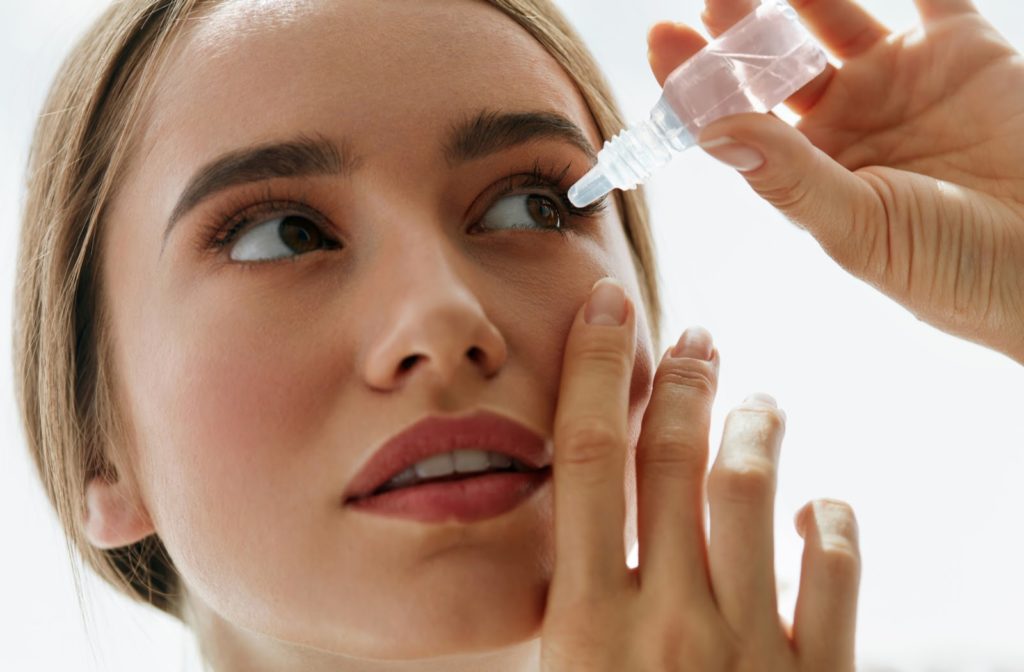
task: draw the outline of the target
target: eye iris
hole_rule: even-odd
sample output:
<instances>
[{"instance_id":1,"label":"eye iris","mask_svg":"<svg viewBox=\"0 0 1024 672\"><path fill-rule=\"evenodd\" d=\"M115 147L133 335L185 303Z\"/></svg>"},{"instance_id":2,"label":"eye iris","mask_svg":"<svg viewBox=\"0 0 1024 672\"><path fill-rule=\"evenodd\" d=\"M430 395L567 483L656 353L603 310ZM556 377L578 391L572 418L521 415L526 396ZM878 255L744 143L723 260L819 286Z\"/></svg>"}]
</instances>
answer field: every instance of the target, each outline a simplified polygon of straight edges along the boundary
<instances>
[{"instance_id":1,"label":"eye iris","mask_svg":"<svg viewBox=\"0 0 1024 672\"><path fill-rule=\"evenodd\" d=\"M296 252L308 252L319 248L322 244L322 239L319 230L303 217L290 216L282 219L279 228L279 234L282 241Z\"/></svg>"},{"instance_id":2,"label":"eye iris","mask_svg":"<svg viewBox=\"0 0 1024 672\"><path fill-rule=\"evenodd\" d=\"M527 199L527 207L532 217L537 221L549 228L558 228L560 225L560 217L556 208L552 206L550 199L539 195L530 195Z\"/></svg>"}]
</instances>

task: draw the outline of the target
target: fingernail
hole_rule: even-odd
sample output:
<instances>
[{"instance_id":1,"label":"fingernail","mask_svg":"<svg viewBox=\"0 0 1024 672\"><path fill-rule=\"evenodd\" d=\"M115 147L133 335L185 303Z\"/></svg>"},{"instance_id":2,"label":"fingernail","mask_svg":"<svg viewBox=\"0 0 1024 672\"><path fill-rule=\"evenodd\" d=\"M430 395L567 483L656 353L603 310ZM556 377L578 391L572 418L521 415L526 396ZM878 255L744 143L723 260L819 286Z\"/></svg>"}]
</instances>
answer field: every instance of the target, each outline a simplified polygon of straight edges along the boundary
<instances>
[{"instance_id":1,"label":"fingernail","mask_svg":"<svg viewBox=\"0 0 1024 672\"><path fill-rule=\"evenodd\" d=\"M747 407L765 405L775 408L785 422L787 418L785 411L778 407L777 401L770 395L758 392L750 395L743 401L742 405Z\"/></svg>"},{"instance_id":2,"label":"fingernail","mask_svg":"<svg viewBox=\"0 0 1024 672\"><path fill-rule=\"evenodd\" d=\"M794 516L794 522L797 533L801 538L805 538L806 531L805 522L805 515L811 506L810 502L799 508Z\"/></svg>"},{"instance_id":3,"label":"fingernail","mask_svg":"<svg viewBox=\"0 0 1024 672\"><path fill-rule=\"evenodd\" d=\"M671 353L671 357L684 357L705 360L711 360L713 347L713 340L711 335L704 327L694 326L685 330Z\"/></svg>"},{"instance_id":4,"label":"fingernail","mask_svg":"<svg viewBox=\"0 0 1024 672\"><path fill-rule=\"evenodd\" d=\"M593 325L621 326L626 321L626 296L625 291L619 283L610 277L605 277L595 283L585 310L585 323Z\"/></svg>"},{"instance_id":5,"label":"fingernail","mask_svg":"<svg viewBox=\"0 0 1024 672\"><path fill-rule=\"evenodd\" d=\"M763 393L757 392L751 394L744 399L743 404L746 405L751 405L766 404L774 407L778 407L776 400L770 395Z\"/></svg>"},{"instance_id":6,"label":"fingernail","mask_svg":"<svg viewBox=\"0 0 1024 672\"><path fill-rule=\"evenodd\" d=\"M729 136L722 136L703 143L699 145L712 156L723 163L742 172L752 171L762 166L765 160L762 154L754 148L741 144Z\"/></svg>"}]
</instances>

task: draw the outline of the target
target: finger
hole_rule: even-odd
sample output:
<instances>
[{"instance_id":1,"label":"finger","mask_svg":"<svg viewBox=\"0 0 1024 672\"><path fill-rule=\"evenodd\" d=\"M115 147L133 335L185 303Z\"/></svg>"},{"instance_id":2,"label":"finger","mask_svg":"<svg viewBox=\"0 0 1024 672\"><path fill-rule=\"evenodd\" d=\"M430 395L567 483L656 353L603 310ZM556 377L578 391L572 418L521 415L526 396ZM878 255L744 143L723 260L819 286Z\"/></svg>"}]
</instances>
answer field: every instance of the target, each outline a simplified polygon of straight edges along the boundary
<instances>
[{"instance_id":1,"label":"finger","mask_svg":"<svg viewBox=\"0 0 1024 672\"><path fill-rule=\"evenodd\" d=\"M842 60L850 60L864 53L886 39L891 33L890 29L852 0L790 0L789 4L799 13L802 20L832 53ZM787 100L786 104L797 114L806 114L821 98L838 70L829 63L824 71Z\"/></svg>"},{"instance_id":2,"label":"finger","mask_svg":"<svg viewBox=\"0 0 1024 672\"><path fill-rule=\"evenodd\" d=\"M596 282L588 302L577 314L566 343L558 402L554 424L554 446L553 469L556 540L556 566L552 589L566 592L565 598L616 590L626 585L628 575L623 538L625 519L624 479L628 437L627 416L631 375L635 344L635 312L621 285L608 277Z\"/></svg>"},{"instance_id":3,"label":"finger","mask_svg":"<svg viewBox=\"0 0 1024 672\"><path fill-rule=\"evenodd\" d=\"M849 504L832 500L816 500L804 506L797 514L797 529L805 540L799 593L794 616L793 632L796 648L804 663L804 669L824 669L846 672L853 672L857 601L861 567L857 522Z\"/></svg>"},{"instance_id":4,"label":"finger","mask_svg":"<svg viewBox=\"0 0 1024 672\"><path fill-rule=\"evenodd\" d=\"M977 13L978 10L970 0L915 0L915 4L924 22L929 22L955 15L969 13Z\"/></svg>"},{"instance_id":5,"label":"finger","mask_svg":"<svg viewBox=\"0 0 1024 672\"><path fill-rule=\"evenodd\" d=\"M711 524L709 551L710 571L714 593L720 612L737 633L753 637L764 635L780 636L774 573L773 512L778 456L784 429L785 416L768 395L755 394L749 397L727 417L719 453L708 477L708 498Z\"/></svg>"},{"instance_id":6,"label":"finger","mask_svg":"<svg viewBox=\"0 0 1024 672\"><path fill-rule=\"evenodd\" d=\"M889 35L891 31L853 0L789 0L788 4L796 10L807 27L822 41L824 45L841 59L846 60L864 52ZM759 3L746 0L706 0L705 9L702 14L702 20L715 38L756 8ZM929 0L917 0L924 3ZM933 4L938 0L930 0Z\"/></svg>"},{"instance_id":7,"label":"finger","mask_svg":"<svg viewBox=\"0 0 1024 672\"><path fill-rule=\"evenodd\" d=\"M708 456L708 438L712 403L717 387L719 358L710 334L699 326L685 331L676 345L666 353L655 375L653 391L644 416L636 457L637 466L639 564L641 581L658 591L679 590L678 602L711 601L707 578L706 541L704 529L704 480Z\"/></svg>"},{"instance_id":8,"label":"finger","mask_svg":"<svg viewBox=\"0 0 1024 672\"><path fill-rule=\"evenodd\" d=\"M659 86L663 86L670 73L705 46L707 42L697 31L683 24L668 22L660 22L652 26L648 34L648 60ZM828 63L825 70L784 102L798 114L803 114L817 102L828 85L836 69Z\"/></svg>"},{"instance_id":9,"label":"finger","mask_svg":"<svg viewBox=\"0 0 1024 672\"><path fill-rule=\"evenodd\" d=\"M683 24L668 22L658 22L648 31L648 57L649 63L659 85L663 87L665 80L671 72L705 46L707 42L697 31Z\"/></svg>"},{"instance_id":10,"label":"finger","mask_svg":"<svg viewBox=\"0 0 1024 672\"><path fill-rule=\"evenodd\" d=\"M712 36L717 37L751 12L760 4L758 0L707 0L702 16L702 20ZM787 106L799 115L803 115L817 103L831 81L837 69L829 62L822 72L784 101Z\"/></svg>"},{"instance_id":11,"label":"finger","mask_svg":"<svg viewBox=\"0 0 1024 672\"><path fill-rule=\"evenodd\" d=\"M842 60L848 60L858 56L869 50L890 35L891 31L856 2L852 0L789 0L789 4L799 13L801 19L826 47Z\"/></svg>"},{"instance_id":12,"label":"finger","mask_svg":"<svg viewBox=\"0 0 1024 672\"><path fill-rule=\"evenodd\" d=\"M778 118L758 113L744 113L720 119L707 126L700 134L699 143L709 154L738 170L756 192L790 220L813 235L829 255L853 274L872 281L878 251L878 241L885 242L888 214L879 192L861 172L853 173L816 146L802 133Z\"/></svg>"},{"instance_id":13,"label":"finger","mask_svg":"<svg viewBox=\"0 0 1024 672\"><path fill-rule=\"evenodd\" d=\"M830 85L833 78L839 70L830 63L826 63L824 70L788 98L784 102L792 111L801 116L805 115L816 105Z\"/></svg>"},{"instance_id":14,"label":"finger","mask_svg":"<svg viewBox=\"0 0 1024 672\"><path fill-rule=\"evenodd\" d=\"M752 12L761 4L759 0L706 0L704 9L701 16L703 22L713 37L717 37L743 18Z\"/></svg>"}]
</instances>

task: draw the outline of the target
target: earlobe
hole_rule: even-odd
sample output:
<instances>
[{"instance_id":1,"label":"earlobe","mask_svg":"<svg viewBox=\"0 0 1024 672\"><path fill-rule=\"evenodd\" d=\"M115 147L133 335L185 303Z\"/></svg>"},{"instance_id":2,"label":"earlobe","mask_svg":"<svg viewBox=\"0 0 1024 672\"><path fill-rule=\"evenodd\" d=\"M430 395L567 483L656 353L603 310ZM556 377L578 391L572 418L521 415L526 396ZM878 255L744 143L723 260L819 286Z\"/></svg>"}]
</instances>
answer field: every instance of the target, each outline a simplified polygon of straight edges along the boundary
<instances>
[{"instance_id":1,"label":"earlobe","mask_svg":"<svg viewBox=\"0 0 1024 672\"><path fill-rule=\"evenodd\" d=\"M90 544L100 549L110 549L124 546L137 542L155 532L150 516L141 501L124 487L124 479L114 484L100 477L94 477L86 486L86 508L83 526L85 535Z\"/></svg>"}]
</instances>

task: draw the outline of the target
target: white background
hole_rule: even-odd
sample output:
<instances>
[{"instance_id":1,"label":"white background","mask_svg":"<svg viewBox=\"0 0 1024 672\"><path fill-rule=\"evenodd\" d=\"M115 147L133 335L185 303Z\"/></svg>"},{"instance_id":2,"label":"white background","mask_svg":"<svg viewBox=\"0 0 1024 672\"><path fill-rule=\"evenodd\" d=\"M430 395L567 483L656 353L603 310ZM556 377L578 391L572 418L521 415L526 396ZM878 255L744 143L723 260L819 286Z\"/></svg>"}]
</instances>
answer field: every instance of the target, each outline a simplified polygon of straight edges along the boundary
<instances>
[{"instance_id":1,"label":"white background","mask_svg":"<svg viewBox=\"0 0 1024 672\"><path fill-rule=\"evenodd\" d=\"M861 670L1024 670L1024 490L1020 487L1024 474L1024 368L1006 358L937 331L837 267L813 242L755 196L737 174L693 149L647 182L660 258L667 317L666 345L688 324L701 323L711 329L724 360L712 432L715 446L727 411L751 391L771 392L789 415L777 500L777 571L784 586L779 605L788 612L794 603L801 545L792 523L793 513L810 498L828 496L849 500L858 512L864 561L859 618L858 651ZM24 162L33 121L59 62L105 0L0 0L0 83L3 133L0 137L0 272L0 349L0 431L5 438L0 483L0 527L4 538L0 572L0 668L10 670L196 670L189 636L172 620L120 598L95 579L88 581L89 637L73 593L62 535L29 462L16 412L10 368L10 320ZM643 118L660 93L646 63L645 31L658 19L671 19L699 26L699 0L645 0L627 3L610 0L559 0L602 64L631 123ZM1024 48L1024 7L1016 0L976 0L980 9L1018 49ZM911 0L863 0L862 4L896 31L911 28L918 20Z\"/></svg>"}]
</instances>

